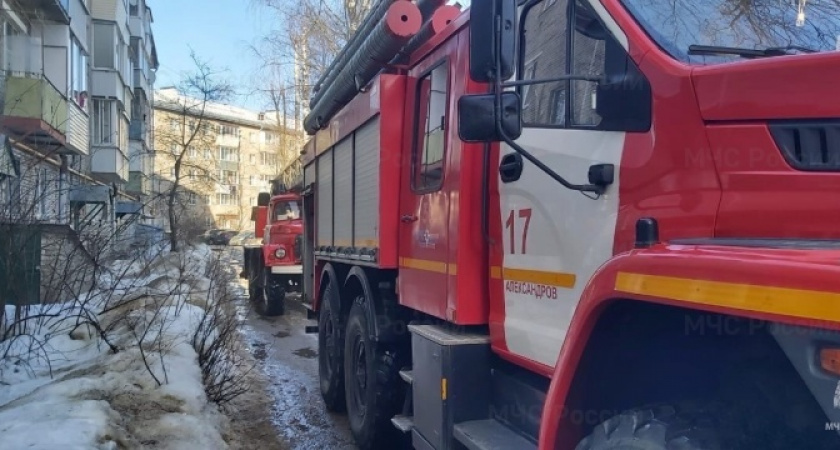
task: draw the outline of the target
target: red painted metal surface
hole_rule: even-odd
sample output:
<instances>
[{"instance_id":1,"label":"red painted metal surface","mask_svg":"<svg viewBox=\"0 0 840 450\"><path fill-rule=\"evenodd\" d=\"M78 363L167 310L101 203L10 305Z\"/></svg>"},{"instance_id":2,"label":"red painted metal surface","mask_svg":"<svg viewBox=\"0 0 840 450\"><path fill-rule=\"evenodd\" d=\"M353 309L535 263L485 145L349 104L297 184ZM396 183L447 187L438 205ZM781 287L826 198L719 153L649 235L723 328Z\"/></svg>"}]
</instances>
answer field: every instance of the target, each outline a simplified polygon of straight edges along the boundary
<instances>
[{"instance_id":1,"label":"red painted metal surface","mask_svg":"<svg viewBox=\"0 0 840 450\"><path fill-rule=\"evenodd\" d=\"M697 91L698 102L705 120L712 121L812 118L837 117L840 106L835 95L833 101L828 101L840 76L840 55L836 51L813 54L777 57L700 67L694 70L693 78Z\"/></svg>"},{"instance_id":2,"label":"red painted metal surface","mask_svg":"<svg viewBox=\"0 0 840 450\"><path fill-rule=\"evenodd\" d=\"M756 248L712 247L661 245L650 249L625 253L610 261L589 283L583 295L558 360L543 412L539 448L547 450L558 448L573 448L581 437L580 432L564 413L566 401L577 365L584 351L588 339L601 313L612 301L622 298L698 309L787 324L840 330L840 323L821 321L818 325L810 320L711 306L703 308L673 300L631 295L615 290L617 272L625 272L722 282L832 292L840 292L840 250L811 251L807 250L777 250Z\"/></svg>"},{"instance_id":3,"label":"red painted metal surface","mask_svg":"<svg viewBox=\"0 0 840 450\"><path fill-rule=\"evenodd\" d=\"M403 126L405 110L405 95L407 83L406 77L401 75L380 75L380 127L381 139L379 176L380 182L380 225L379 252L378 265L383 268L398 268L400 197L398 186L402 185L401 163L404 136L409 134Z\"/></svg>"},{"instance_id":4,"label":"red painted metal surface","mask_svg":"<svg viewBox=\"0 0 840 450\"><path fill-rule=\"evenodd\" d=\"M644 133L627 133L620 169L619 199L620 203L614 247L615 254L632 249L635 239L635 223L641 217L655 217L660 225L661 237L665 240L684 237L709 237L713 235L716 215L720 197L720 187L710 147L694 97L689 72L660 53L649 52L639 66L652 85L654 112L651 131Z\"/></svg>"},{"instance_id":5,"label":"red painted metal surface","mask_svg":"<svg viewBox=\"0 0 840 450\"><path fill-rule=\"evenodd\" d=\"M255 227L255 238L263 238L267 224L268 206L260 206L256 208Z\"/></svg>"},{"instance_id":6,"label":"red painted metal surface","mask_svg":"<svg viewBox=\"0 0 840 450\"><path fill-rule=\"evenodd\" d=\"M482 182L484 172L483 161L485 156L484 145L464 143L457 138L458 118L456 112L458 98L464 94L489 92L488 86L475 83L465 76L456 75L468 73L469 59L469 43L468 34L465 27L457 36L457 46L450 58L453 74L451 86L452 90L449 107L453 112L448 119L448 128L452 137L449 142L449 149L447 182L451 204L448 231L450 238L449 259L456 269L449 279L447 310L451 312L449 320L460 325L487 324L489 315L488 288L488 241L483 230L484 218L482 214L481 202L486 188Z\"/></svg>"},{"instance_id":7,"label":"red painted metal surface","mask_svg":"<svg viewBox=\"0 0 840 450\"><path fill-rule=\"evenodd\" d=\"M715 155L715 161L719 171L723 193L716 228L716 235L725 237L819 238L840 239L840 197L833 194L840 191L840 172L805 172L792 169L785 160L773 139L766 125L757 123L735 123L706 127ZM840 104L831 103L836 110L833 115L840 118Z\"/></svg>"}]
</instances>

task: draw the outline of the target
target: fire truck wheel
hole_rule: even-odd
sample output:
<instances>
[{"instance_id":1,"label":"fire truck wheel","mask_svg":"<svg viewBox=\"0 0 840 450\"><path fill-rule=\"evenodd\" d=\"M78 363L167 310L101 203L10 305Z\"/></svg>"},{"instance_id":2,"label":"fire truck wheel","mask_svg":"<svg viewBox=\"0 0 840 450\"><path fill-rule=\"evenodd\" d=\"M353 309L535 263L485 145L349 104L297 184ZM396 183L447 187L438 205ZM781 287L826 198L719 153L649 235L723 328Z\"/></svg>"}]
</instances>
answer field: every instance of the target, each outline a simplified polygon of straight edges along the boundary
<instances>
[{"instance_id":1,"label":"fire truck wheel","mask_svg":"<svg viewBox=\"0 0 840 450\"><path fill-rule=\"evenodd\" d=\"M401 433L390 423L390 419L400 412L400 408L405 394L404 384L399 377L399 353L393 349L374 342L371 338L363 297L359 297L352 307L347 323L344 353L345 359L344 369L347 410L351 429L357 445L362 450L405 448L408 443L405 435Z\"/></svg>"},{"instance_id":2,"label":"fire truck wheel","mask_svg":"<svg viewBox=\"0 0 840 450\"><path fill-rule=\"evenodd\" d=\"M721 448L714 424L716 414L709 408L684 407L678 408L666 405L658 405L648 408L629 411L613 417L597 426L592 433L577 445L576 450L717 450Z\"/></svg>"},{"instance_id":3,"label":"fire truck wheel","mask_svg":"<svg viewBox=\"0 0 840 450\"><path fill-rule=\"evenodd\" d=\"M283 285L279 282L277 278L270 273L270 268L266 268L263 275L262 294L254 301L254 306L260 316L276 316L284 314L285 304L285 290Z\"/></svg>"},{"instance_id":4,"label":"fire truck wheel","mask_svg":"<svg viewBox=\"0 0 840 450\"><path fill-rule=\"evenodd\" d=\"M343 362L344 338L343 325L338 315L333 313L333 303L329 300L335 293L335 286L331 283L327 283L324 293L319 314L318 329L318 355L320 387L321 393L328 410L334 412L343 412L345 405L345 394Z\"/></svg>"}]
</instances>

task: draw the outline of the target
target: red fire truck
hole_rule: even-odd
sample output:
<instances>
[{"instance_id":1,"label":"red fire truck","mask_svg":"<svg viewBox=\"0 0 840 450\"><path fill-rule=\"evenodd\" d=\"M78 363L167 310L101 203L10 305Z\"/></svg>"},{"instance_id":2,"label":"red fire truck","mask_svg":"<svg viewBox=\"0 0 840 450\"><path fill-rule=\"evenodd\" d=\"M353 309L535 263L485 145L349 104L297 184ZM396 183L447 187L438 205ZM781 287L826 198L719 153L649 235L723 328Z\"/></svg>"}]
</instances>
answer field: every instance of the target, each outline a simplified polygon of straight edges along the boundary
<instances>
[{"instance_id":1,"label":"red fire truck","mask_svg":"<svg viewBox=\"0 0 840 450\"><path fill-rule=\"evenodd\" d=\"M840 77L840 5L837 1L719 0L480 0L436 28L442 1L384 1L376 3L371 14L319 82L305 125L311 135L304 158L304 295L317 325L321 391L328 410L344 410L359 448L476 449L840 449L840 95L834 85Z\"/></svg>"},{"instance_id":2,"label":"red fire truck","mask_svg":"<svg viewBox=\"0 0 840 450\"><path fill-rule=\"evenodd\" d=\"M261 193L258 197L258 206L254 208L252 215L255 223L255 237L264 241L261 245L244 245L244 253L243 270L240 276L249 280L249 297L256 311L261 315L272 316L284 314L286 293L301 291L303 227L300 206L300 196L295 190L287 188L276 180L271 193Z\"/></svg>"}]
</instances>

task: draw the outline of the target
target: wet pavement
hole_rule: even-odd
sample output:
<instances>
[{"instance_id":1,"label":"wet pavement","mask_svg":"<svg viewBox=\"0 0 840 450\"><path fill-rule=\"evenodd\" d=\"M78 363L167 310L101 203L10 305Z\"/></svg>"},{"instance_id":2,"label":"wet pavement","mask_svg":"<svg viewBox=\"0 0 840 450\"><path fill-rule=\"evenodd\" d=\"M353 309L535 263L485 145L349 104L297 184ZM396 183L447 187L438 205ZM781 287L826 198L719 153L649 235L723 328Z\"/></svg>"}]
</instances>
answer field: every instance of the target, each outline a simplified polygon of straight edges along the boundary
<instances>
[{"instance_id":1,"label":"wet pavement","mask_svg":"<svg viewBox=\"0 0 840 450\"><path fill-rule=\"evenodd\" d=\"M272 318L259 317L249 306L247 299L247 281L241 280L241 301L237 312L244 321L242 332L254 358L258 361L258 368L264 372L268 380L268 394L273 397L272 419L282 440L287 442L290 449L297 450L356 449L345 416L328 413L322 401L319 388L317 354L317 335L304 333L305 326L314 323L306 319L305 309L296 295L287 297L286 315ZM234 249L225 251L232 264L238 264L240 259L238 252Z\"/></svg>"}]
</instances>

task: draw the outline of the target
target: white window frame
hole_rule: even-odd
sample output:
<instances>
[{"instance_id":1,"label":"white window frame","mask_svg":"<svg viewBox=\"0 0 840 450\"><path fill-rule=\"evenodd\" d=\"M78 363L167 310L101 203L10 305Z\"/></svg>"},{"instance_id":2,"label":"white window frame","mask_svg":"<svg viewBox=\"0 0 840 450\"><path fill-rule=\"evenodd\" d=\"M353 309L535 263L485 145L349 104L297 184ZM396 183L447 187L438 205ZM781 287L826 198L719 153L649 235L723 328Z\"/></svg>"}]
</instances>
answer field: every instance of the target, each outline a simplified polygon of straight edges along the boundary
<instances>
[{"instance_id":1,"label":"white window frame","mask_svg":"<svg viewBox=\"0 0 840 450\"><path fill-rule=\"evenodd\" d=\"M115 145L119 140L119 123L115 129L116 115L116 102L108 99L94 98L92 104L92 111L93 133L92 140L94 144L101 145Z\"/></svg>"}]
</instances>

